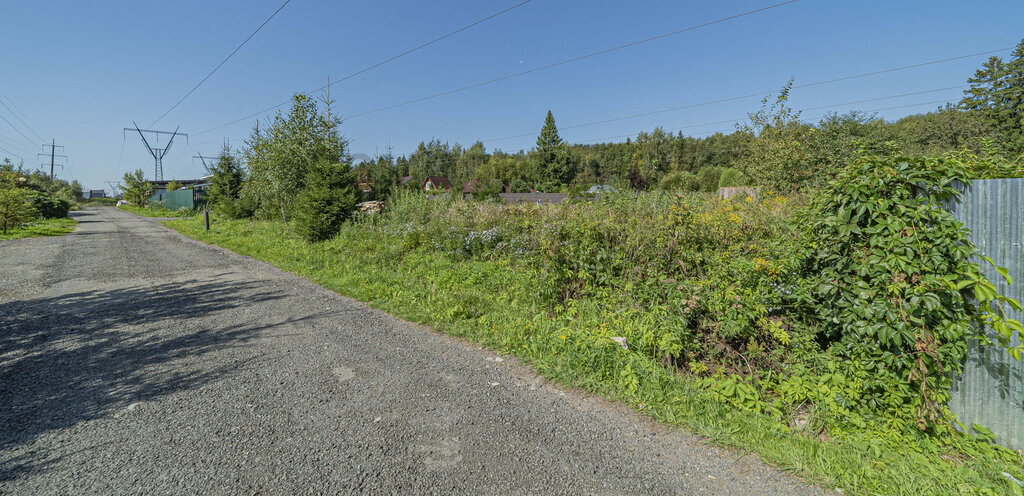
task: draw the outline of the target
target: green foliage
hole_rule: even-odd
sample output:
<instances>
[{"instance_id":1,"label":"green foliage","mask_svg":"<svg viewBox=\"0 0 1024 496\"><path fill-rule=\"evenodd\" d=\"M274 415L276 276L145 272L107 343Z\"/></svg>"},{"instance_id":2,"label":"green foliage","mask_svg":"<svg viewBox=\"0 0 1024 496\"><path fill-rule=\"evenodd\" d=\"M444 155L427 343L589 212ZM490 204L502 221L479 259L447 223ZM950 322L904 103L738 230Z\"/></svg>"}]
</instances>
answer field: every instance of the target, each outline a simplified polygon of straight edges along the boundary
<instances>
[{"instance_id":1,"label":"green foliage","mask_svg":"<svg viewBox=\"0 0 1024 496\"><path fill-rule=\"evenodd\" d=\"M725 168L721 170L718 185L719 188L726 187L733 187L746 186L748 183L748 179L743 173L736 169L732 168Z\"/></svg>"},{"instance_id":2,"label":"green foliage","mask_svg":"<svg viewBox=\"0 0 1024 496\"><path fill-rule=\"evenodd\" d=\"M253 212L253 203L247 198L242 199L242 193L245 177L245 173L238 161L226 144L222 149L217 161L210 169L211 177L207 192L207 202L215 211L232 218L242 218L251 216Z\"/></svg>"},{"instance_id":3,"label":"green foliage","mask_svg":"<svg viewBox=\"0 0 1024 496\"><path fill-rule=\"evenodd\" d=\"M306 187L306 180L313 165L321 162L338 163L348 163L347 142L338 132L341 121L337 115L331 114L331 101L323 100L323 111L316 101L304 94L297 94L293 98L289 113L285 116L278 112L268 126L261 128L258 124L247 141L244 153L249 175L243 188L243 196L254 205L258 214L265 218L290 215L294 209L294 199Z\"/></svg>"},{"instance_id":4,"label":"green foliage","mask_svg":"<svg viewBox=\"0 0 1024 496\"><path fill-rule=\"evenodd\" d=\"M764 230L755 226L783 226L800 201L775 198L750 203L703 199L698 195L673 200L674 195L621 195L610 202L565 204L549 207L463 202L448 194L432 200L408 193L395 196L385 214L345 224L337 236L323 243L308 245L295 232L283 231L280 223L214 218L212 231L204 232L201 220L171 221L171 225L191 236L271 263L382 310L519 359L552 380L621 401L641 413L668 424L684 426L715 444L752 451L769 463L790 468L796 475L848 494L1020 494L1020 490L1000 473L1024 479L1016 453L954 432L941 437L853 423L860 417L843 417L850 400L857 402L860 379L817 361L789 366L786 380L772 367L749 375L744 353L724 362L692 360L677 367L651 351L676 325L676 311L667 312L650 303L657 291L702 281L701 271L712 269L717 274L705 291L723 290L733 278L720 267L737 260L732 270L745 277L754 271L772 282L770 267L777 271L774 281L789 274L771 258L757 262L758 252L746 256L743 234L757 229L765 254L777 253L772 240L797 238L790 229ZM537 290L538 280L550 281L537 261L543 248L528 241L552 236L547 221L569 216L557 226L563 233L572 224L583 235L591 224L601 225L592 246L600 246L599 235L617 229L616 245L588 252L618 256L614 246L633 247L627 256L645 271L620 282L610 275L556 312ZM764 326L762 340L793 348L786 355L797 358L814 353L805 340L809 332L788 319ZM685 269L663 252L676 237L672 227L686 217L697 223L680 234L701 233L700 228L723 229L690 248ZM700 263L701 246L714 240L736 240ZM667 262L679 273L690 272L689 279L672 282L654 275ZM676 220L659 219L676 200L680 202ZM779 260L798 260L802 251L793 246ZM629 332L628 349L609 339ZM615 224L634 212L642 215L639 221ZM758 278L751 276L733 284L733 291ZM648 268L644 257L649 253L661 256ZM704 298L699 295L694 308L702 314ZM713 353L720 340L711 338L707 343ZM627 234L638 226L643 232L634 238ZM673 347L669 337L662 346Z\"/></svg>"},{"instance_id":5,"label":"green foliage","mask_svg":"<svg viewBox=\"0 0 1024 496\"><path fill-rule=\"evenodd\" d=\"M311 165L306 181L307 187L298 195L295 219L298 231L303 238L311 242L326 240L336 234L344 222L351 217L360 198L360 193L356 187L356 181L349 168L343 164L324 162Z\"/></svg>"},{"instance_id":6,"label":"green foliage","mask_svg":"<svg viewBox=\"0 0 1024 496\"><path fill-rule=\"evenodd\" d=\"M848 369L863 372L863 390L858 401L866 409L880 413L897 424L913 421L920 428L947 429L949 415L944 406L949 401L952 376L960 371L970 339L984 339L984 333L972 323L986 323L997 329L1002 346L1008 346L1011 330L1020 330L1020 323L999 318L998 305L1020 306L996 294L979 265L970 259L978 254L962 225L942 205L959 197L955 182L969 183L970 171L956 160L865 157L848 167L821 193L806 218L813 244L809 249L805 272L812 292L809 303L822 322L821 336L831 342L831 351L844 360Z\"/></svg>"},{"instance_id":7,"label":"green foliage","mask_svg":"<svg viewBox=\"0 0 1024 496\"><path fill-rule=\"evenodd\" d=\"M472 198L478 200L496 199L502 191L504 186L500 180L496 178L478 180L474 183L475 187L471 194Z\"/></svg>"},{"instance_id":8,"label":"green foliage","mask_svg":"<svg viewBox=\"0 0 1024 496\"><path fill-rule=\"evenodd\" d=\"M165 191L170 192L175 191L182 188L182 184L175 180L171 180L166 184Z\"/></svg>"},{"instance_id":9,"label":"green foliage","mask_svg":"<svg viewBox=\"0 0 1024 496\"><path fill-rule=\"evenodd\" d=\"M687 191L700 191L700 181L697 175L690 172L678 171L674 171L669 173L662 178L658 185L658 189L665 191L674 191L678 190Z\"/></svg>"},{"instance_id":10,"label":"green foliage","mask_svg":"<svg viewBox=\"0 0 1024 496\"><path fill-rule=\"evenodd\" d=\"M9 230L11 230L35 218L36 214L30 191L24 188L15 186L8 184L0 184L0 228L5 236Z\"/></svg>"},{"instance_id":11,"label":"green foliage","mask_svg":"<svg viewBox=\"0 0 1024 496\"><path fill-rule=\"evenodd\" d=\"M541 181L547 181L557 184L569 184L579 171L581 161L579 155L563 141L558 132L553 115L549 109L546 116L545 121L537 140L537 144L534 154L537 172Z\"/></svg>"},{"instance_id":12,"label":"green foliage","mask_svg":"<svg viewBox=\"0 0 1024 496\"><path fill-rule=\"evenodd\" d=\"M523 180L518 178L510 181L508 185L508 191L511 193L530 193L530 186Z\"/></svg>"},{"instance_id":13,"label":"green foliage","mask_svg":"<svg viewBox=\"0 0 1024 496\"><path fill-rule=\"evenodd\" d=\"M73 180L69 186L69 191L74 201L78 201L83 199L83 189L81 185L77 180Z\"/></svg>"},{"instance_id":14,"label":"green foliage","mask_svg":"<svg viewBox=\"0 0 1024 496\"><path fill-rule=\"evenodd\" d=\"M821 178L821 164L813 160L808 149L809 134L814 132L813 128L799 123L800 112L792 110L787 104L793 82L791 79L780 91L773 101L770 95L762 100L760 110L749 115L750 122L738 127L739 134L745 137L744 155L733 166L738 169L756 185L779 191L795 185L811 185Z\"/></svg>"},{"instance_id":15,"label":"green foliage","mask_svg":"<svg viewBox=\"0 0 1024 496\"><path fill-rule=\"evenodd\" d=\"M973 111L983 116L985 122L996 130L1004 147L1009 151L1017 154L1024 153L1024 40L1021 40L1011 54L1011 59L1005 63L1000 57L994 56L984 63L968 81L970 88L964 91L965 96L960 103L961 108Z\"/></svg>"},{"instance_id":16,"label":"green foliage","mask_svg":"<svg viewBox=\"0 0 1024 496\"><path fill-rule=\"evenodd\" d=\"M145 178L142 169L137 169L134 171L125 173L122 179L121 189L124 200L137 206L144 207L148 204L148 201L152 193L152 186Z\"/></svg>"},{"instance_id":17,"label":"green foliage","mask_svg":"<svg viewBox=\"0 0 1024 496\"><path fill-rule=\"evenodd\" d=\"M709 192L715 192L717 191L723 169L719 167L704 167L697 172L697 182L700 191Z\"/></svg>"},{"instance_id":18,"label":"green foliage","mask_svg":"<svg viewBox=\"0 0 1024 496\"><path fill-rule=\"evenodd\" d=\"M36 214L43 218L50 219L67 217L72 204L70 200L45 192L33 191L30 196Z\"/></svg>"}]
</instances>

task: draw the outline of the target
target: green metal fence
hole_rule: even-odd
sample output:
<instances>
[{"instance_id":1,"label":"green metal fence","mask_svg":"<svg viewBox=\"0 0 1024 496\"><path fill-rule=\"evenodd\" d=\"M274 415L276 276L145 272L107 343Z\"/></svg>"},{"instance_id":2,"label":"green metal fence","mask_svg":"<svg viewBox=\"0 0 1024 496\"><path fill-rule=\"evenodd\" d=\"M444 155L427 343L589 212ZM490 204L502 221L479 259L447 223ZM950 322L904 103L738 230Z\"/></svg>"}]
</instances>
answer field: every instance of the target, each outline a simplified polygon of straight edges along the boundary
<instances>
[{"instance_id":1,"label":"green metal fence","mask_svg":"<svg viewBox=\"0 0 1024 496\"><path fill-rule=\"evenodd\" d=\"M169 210L176 211L183 208L193 208L203 203L204 196L202 190L192 189L181 189L174 191L154 194L149 200L150 205L155 206L161 206Z\"/></svg>"},{"instance_id":2,"label":"green metal fence","mask_svg":"<svg viewBox=\"0 0 1024 496\"><path fill-rule=\"evenodd\" d=\"M949 407L969 429L975 422L991 430L1001 444L1014 449L1024 449L1024 363L1016 361L1003 350L972 342L962 374L956 379ZM970 187L966 188L960 202L952 206L952 212L971 232L971 239L983 255L991 257L996 264L1007 268L1014 282L1011 286L993 270L988 277L1002 294L1024 301L1024 178L1009 179L975 180ZM1024 320L1024 313L1010 310L1005 317ZM1019 344L1021 336L1015 335L1011 341L1013 345Z\"/></svg>"}]
</instances>

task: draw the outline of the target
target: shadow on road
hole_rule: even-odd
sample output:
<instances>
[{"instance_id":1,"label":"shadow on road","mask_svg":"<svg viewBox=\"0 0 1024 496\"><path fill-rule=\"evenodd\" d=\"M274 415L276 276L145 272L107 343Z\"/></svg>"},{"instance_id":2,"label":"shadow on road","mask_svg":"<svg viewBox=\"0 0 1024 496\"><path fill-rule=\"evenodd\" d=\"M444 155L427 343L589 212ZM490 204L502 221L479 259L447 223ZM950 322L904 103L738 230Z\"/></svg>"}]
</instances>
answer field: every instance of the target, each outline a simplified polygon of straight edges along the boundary
<instances>
[{"instance_id":1,"label":"shadow on road","mask_svg":"<svg viewBox=\"0 0 1024 496\"><path fill-rule=\"evenodd\" d=\"M182 281L147 287L81 291L54 297L0 303L0 481L15 477L24 472L45 469L44 452L34 456L23 452L15 456L10 450L48 432L70 427L84 421L115 415L133 403L197 387L232 373L240 365L216 366L195 358L216 350L244 345L260 331L303 319L256 325L228 319L236 324L211 326L216 314L245 306L258 305L285 297L282 293L261 289L260 283L244 281L216 282Z\"/></svg>"}]
</instances>

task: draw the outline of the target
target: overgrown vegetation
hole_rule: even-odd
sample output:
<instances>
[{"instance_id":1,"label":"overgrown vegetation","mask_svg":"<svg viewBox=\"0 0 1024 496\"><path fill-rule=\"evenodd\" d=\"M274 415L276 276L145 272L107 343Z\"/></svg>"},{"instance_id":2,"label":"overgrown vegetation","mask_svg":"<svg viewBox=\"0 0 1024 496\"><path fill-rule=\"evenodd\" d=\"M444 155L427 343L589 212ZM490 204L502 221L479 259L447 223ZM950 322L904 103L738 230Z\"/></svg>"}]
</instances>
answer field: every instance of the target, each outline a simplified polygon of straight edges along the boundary
<instances>
[{"instance_id":1,"label":"overgrown vegetation","mask_svg":"<svg viewBox=\"0 0 1024 496\"><path fill-rule=\"evenodd\" d=\"M47 231L42 228L32 231L32 225L41 225L36 221L50 219L67 219L68 213L76 199L80 198L82 190L79 184L52 178L41 171L27 171L22 166L15 167L9 160L5 159L0 163L0 234L18 237L28 237L29 233ZM43 223L51 227L62 223ZM14 233L18 230L21 234Z\"/></svg>"},{"instance_id":2,"label":"overgrown vegetation","mask_svg":"<svg viewBox=\"0 0 1024 496\"><path fill-rule=\"evenodd\" d=\"M870 403L872 387L856 372L858 365L837 348L844 341L823 339L832 327L817 312L825 297L807 261L817 250L813 228L799 219L825 206L818 200L778 195L732 202L701 194L607 194L594 201L569 202L548 207L463 201L452 194L431 199L408 192L397 194L384 214L358 217L325 242L307 244L294 223L216 219L210 234L196 221L172 221L171 225L191 236L268 261L379 308L521 358L550 378L618 399L663 421L685 425L719 443L742 447L813 480L857 494L1020 493L1001 473L1023 478L1017 453L952 430L922 432L912 426L918 411L902 409L898 423ZM917 393L909 377L887 376L896 389L912 397ZM900 161L868 159L855 167L899 167Z\"/></svg>"}]
</instances>

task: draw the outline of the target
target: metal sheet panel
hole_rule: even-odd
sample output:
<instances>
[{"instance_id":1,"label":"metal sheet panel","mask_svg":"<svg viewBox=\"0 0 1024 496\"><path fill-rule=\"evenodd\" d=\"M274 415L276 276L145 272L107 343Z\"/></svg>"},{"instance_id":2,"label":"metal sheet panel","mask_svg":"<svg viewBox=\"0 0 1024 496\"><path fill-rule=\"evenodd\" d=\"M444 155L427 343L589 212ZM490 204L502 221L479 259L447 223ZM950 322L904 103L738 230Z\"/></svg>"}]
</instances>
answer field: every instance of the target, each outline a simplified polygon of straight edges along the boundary
<instances>
[{"instance_id":1,"label":"metal sheet panel","mask_svg":"<svg viewBox=\"0 0 1024 496\"><path fill-rule=\"evenodd\" d=\"M1024 449L1024 362L1017 362L1004 351L993 347L983 347L972 343L963 372L955 381L950 408L966 427L976 423L992 430L1002 445L1016 449ZM1001 293L1024 303L1024 178L1010 179L976 180L966 189L959 203L951 206L951 211L971 232L972 240L982 254L991 258L998 265L1008 268L1014 284L1008 286L1001 276L993 271L989 277ZM1024 322L1023 312L1010 311L1006 316ZM1021 336L1014 336L1013 343L1019 345Z\"/></svg>"}]
</instances>

